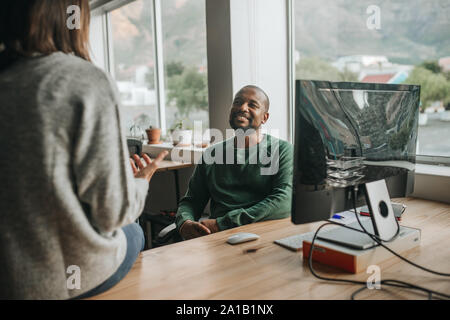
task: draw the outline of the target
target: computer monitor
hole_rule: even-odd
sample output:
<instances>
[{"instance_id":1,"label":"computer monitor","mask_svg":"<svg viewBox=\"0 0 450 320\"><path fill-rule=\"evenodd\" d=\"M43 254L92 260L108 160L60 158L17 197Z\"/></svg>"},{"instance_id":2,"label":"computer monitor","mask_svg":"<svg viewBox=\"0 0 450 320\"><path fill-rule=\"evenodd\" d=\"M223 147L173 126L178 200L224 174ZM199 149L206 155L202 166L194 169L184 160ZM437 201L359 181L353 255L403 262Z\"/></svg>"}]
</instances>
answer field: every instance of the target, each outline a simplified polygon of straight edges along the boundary
<instances>
[{"instance_id":1,"label":"computer monitor","mask_svg":"<svg viewBox=\"0 0 450 320\"><path fill-rule=\"evenodd\" d=\"M355 205L360 206L366 203L365 184L385 179L390 197L403 197L413 193L416 145L418 126L420 87L415 85L379 84L348 82L338 82L303 80L296 80L295 116L294 163L292 218L294 225L330 219L333 214L353 208L352 191L354 186L359 186Z\"/></svg>"}]
</instances>

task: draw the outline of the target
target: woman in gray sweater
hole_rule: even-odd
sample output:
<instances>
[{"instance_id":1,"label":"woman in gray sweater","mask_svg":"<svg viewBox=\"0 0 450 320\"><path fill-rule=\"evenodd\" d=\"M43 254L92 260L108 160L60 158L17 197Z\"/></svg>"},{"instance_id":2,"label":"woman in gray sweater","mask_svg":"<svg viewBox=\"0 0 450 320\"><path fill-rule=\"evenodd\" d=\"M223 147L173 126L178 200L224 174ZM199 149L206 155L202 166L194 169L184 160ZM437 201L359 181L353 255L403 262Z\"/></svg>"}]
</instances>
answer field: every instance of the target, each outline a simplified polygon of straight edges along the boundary
<instances>
[{"instance_id":1,"label":"woman in gray sweater","mask_svg":"<svg viewBox=\"0 0 450 320\"><path fill-rule=\"evenodd\" d=\"M118 104L119 100L114 82L101 70L90 64L88 50L89 20L89 0L16 0L0 2L0 263L0 299L63 299L91 296L107 290L123 278L130 269L143 245L142 229L134 222L142 212L151 177L165 154L161 154L154 162L145 156L146 164L131 168L125 137L121 130ZM72 30L66 26L67 8L71 5L78 5L81 10L81 28Z\"/></svg>"}]
</instances>

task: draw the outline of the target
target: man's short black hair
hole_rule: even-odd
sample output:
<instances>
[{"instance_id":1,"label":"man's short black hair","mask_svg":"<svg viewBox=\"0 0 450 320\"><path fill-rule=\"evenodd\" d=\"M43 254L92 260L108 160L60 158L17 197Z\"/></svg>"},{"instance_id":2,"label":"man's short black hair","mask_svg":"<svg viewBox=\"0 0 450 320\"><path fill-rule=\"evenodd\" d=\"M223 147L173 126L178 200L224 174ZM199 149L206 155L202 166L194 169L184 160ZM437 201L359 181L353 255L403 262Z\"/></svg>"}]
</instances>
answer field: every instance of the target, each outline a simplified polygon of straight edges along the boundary
<instances>
[{"instance_id":1,"label":"man's short black hair","mask_svg":"<svg viewBox=\"0 0 450 320\"><path fill-rule=\"evenodd\" d=\"M259 87L254 85L246 85L240 89L236 95L236 96L247 89L252 89L259 92L263 94L265 98L264 104L266 108L266 112L269 110L270 102L268 95Z\"/></svg>"}]
</instances>

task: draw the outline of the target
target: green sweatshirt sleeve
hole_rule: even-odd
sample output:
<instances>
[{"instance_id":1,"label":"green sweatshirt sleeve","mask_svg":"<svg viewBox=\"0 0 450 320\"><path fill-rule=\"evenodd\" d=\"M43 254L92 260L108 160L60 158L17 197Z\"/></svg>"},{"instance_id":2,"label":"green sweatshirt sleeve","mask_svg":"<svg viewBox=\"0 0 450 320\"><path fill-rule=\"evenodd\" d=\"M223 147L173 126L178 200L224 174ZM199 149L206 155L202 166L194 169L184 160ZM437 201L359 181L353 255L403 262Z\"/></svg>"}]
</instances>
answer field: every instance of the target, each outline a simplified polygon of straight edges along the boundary
<instances>
[{"instance_id":1,"label":"green sweatshirt sleeve","mask_svg":"<svg viewBox=\"0 0 450 320\"><path fill-rule=\"evenodd\" d=\"M272 191L265 199L250 207L245 209L241 208L233 210L221 217L217 218L217 222L220 230L223 230L255 222L266 220L280 219L288 217L291 211L292 188L293 172L293 154L292 145L286 143L282 148L280 144L279 167L278 172L274 175L273 182Z\"/></svg>"},{"instance_id":2,"label":"green sweatshirt sleeve","mask_svg":"<svg viewBox=\"0 0 450 320\"><path fill-rule=\"evenodd\" d=\"M190 220L195 221L199 220L206 205L209 200L210 196L205 179L205 164L202 162L197 165L191 178L189 184L187 192L185 196L181 200L177 211L176 218L175 222L178 230L185 221Z\"/></svg>"}]
</instances>

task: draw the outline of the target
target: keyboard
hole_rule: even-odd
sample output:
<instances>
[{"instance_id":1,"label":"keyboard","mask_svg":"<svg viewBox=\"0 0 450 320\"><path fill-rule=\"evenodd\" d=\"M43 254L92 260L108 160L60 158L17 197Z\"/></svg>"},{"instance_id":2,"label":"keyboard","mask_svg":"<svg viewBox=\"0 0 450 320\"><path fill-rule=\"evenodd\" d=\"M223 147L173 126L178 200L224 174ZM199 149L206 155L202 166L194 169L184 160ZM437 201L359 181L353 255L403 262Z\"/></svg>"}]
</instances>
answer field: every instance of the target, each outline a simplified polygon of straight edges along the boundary
<instances>
[{"instance_id":1,"label":"keyboard","mask_svg":"<svg viewBox=\"0 0 450 320\"><path fill-rule=\"evenodd\" d=\"M300 234L298 234L274 241L274 243L291 250L297 252L301 250L303 244L303 240L307 240L311 241L315 231L306 233Z\"/></svg>"}]
</instances>

